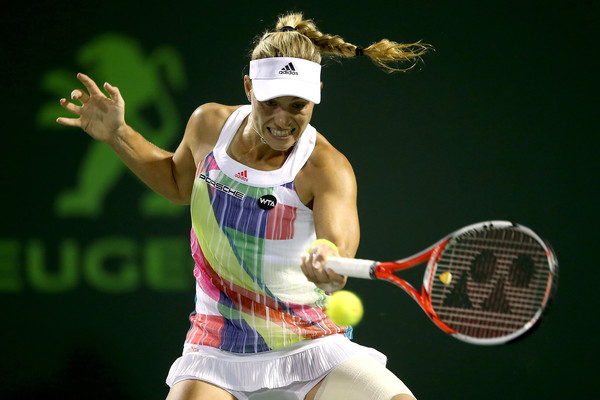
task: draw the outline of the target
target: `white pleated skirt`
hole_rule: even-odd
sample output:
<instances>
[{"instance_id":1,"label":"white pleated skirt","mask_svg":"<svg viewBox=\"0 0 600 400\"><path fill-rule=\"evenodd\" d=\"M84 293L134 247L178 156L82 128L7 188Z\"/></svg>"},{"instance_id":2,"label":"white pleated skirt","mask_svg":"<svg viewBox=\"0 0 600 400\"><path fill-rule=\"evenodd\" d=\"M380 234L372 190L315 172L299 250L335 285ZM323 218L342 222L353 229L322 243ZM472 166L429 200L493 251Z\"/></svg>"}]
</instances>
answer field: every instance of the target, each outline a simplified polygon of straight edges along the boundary
<instances>
[{"instance_id":1,"label":"white pleated skirt","mask_svg":"<svg viewBox=\"0 0 600 400\"><path fill-rule=\"evenodd\" d=\"M225 389L250 392L266 388L277 388L284 387L296 382L306 382L324 378L331 370L341 363L355 356L369 355L385 366L387 359L385 355L374 349L357 344L339 334L301 342L285 348L254 354L239 354L222 351L209 346L186 346L182 355L171 366L166 382L170 387L183 380L192 379L205 381Z\"/></svg>"}]
</instances>

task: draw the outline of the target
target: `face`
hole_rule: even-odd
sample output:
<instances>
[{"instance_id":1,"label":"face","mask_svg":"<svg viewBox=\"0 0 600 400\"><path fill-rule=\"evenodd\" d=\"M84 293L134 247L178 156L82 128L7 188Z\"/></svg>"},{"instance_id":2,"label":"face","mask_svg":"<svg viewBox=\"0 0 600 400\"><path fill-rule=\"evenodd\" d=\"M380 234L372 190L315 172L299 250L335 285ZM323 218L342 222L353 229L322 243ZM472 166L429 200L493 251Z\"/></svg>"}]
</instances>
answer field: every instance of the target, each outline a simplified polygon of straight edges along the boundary
<instances>
[{"instance_id":1,"label":"face","mask_svg":"<svg viewBox=\"0 0 600 400\"><path fill-rule=\"evenodd\" d=\"M252 106L253 104L251 119L254 128L272 149L279 151L285 151L291 148L295 144L310 122L314 106L314 103L298 97L284 96L264 101L258 101L251 92L251 84L247 91L251 96Z\"/></svg>"}]
</instances>

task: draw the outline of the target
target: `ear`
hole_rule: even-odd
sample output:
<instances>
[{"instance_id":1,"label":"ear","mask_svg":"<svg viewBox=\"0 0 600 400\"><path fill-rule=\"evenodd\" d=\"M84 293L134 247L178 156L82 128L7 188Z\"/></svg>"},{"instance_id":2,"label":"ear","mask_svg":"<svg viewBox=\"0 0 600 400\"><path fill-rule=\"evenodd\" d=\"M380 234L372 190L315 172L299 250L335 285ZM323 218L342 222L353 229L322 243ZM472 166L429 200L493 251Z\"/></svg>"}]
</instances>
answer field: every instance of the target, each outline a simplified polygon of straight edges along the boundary
<instances>
[{"instance_id":1,"label":"ear","mask_svg":"<svg viewBox=\"0 0 600 400\"><path fill-rule=\"evenodd\" d=\"M251 101L252 95L252 82L248 75L245 75L244 78L244 89L247 97L249 101Z\"/></svg>"}]
</instances>

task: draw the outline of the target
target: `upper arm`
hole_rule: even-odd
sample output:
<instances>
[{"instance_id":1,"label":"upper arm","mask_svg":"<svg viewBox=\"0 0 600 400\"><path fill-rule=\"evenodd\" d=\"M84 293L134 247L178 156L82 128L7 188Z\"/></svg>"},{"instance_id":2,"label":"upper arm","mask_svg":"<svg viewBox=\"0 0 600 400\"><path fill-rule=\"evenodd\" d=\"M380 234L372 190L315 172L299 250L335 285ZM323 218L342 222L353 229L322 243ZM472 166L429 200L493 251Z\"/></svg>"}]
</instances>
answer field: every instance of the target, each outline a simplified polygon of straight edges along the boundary
<instances>
[{"instance_id":1,"label":"upper arm","mask_svg":"<svg viewBox=\"0 0 600 400\"><path fill-rule=\"evenodd\" d=\"M354 257L359 244L360 234L357 206L357 186L354 172L348 160L327 142L323 139L324 144L316 149L307 166L310 174L308 181L313 201L313 214L317 238L327 239L335 243L342 257Z\"/></svg>"},{"instance_id":2,"label":"upper arm","mask_svg":"<svg viewBox=\"0 0 600 400\"><path fill-rule=\"evenodd\" d=\"M196 166L189 137L188 129L186 127L186 131L182 140L172 157L172 171L175 182L179 192L178 201L181 204L189 204L191 196L193 181L195 174L195 170ZM193 117L189 119L191 121Z\"/></svg>"},{"instance_id":3,"label":"upper arm","mask_svg":"<svg viewBox=\"0 0 600 400\"><path fill-rule=\"evenodd\" d=\"M197 108L191 116L187 124L183 138L181 142L172 157L172 165L173 175L180 194L179 199L182 204L189 204L191 196L196 169L198 164L213 148L219 136L222 125L229 114L228 107L213 103L207 103Z\"/></svg>"}]
</instances>

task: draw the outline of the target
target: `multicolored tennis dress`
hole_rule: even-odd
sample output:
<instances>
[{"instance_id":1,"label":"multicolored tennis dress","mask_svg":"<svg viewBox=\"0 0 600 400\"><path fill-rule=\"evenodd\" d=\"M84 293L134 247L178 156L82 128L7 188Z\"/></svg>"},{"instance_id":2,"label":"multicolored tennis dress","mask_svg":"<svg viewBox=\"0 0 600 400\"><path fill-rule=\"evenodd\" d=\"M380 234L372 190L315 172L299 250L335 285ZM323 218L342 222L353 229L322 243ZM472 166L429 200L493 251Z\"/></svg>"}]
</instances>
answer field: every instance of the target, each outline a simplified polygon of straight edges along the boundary
<instances>
[{"instance_id":1,"label":"multicolored tennis dress","mask_svg":"<svg viewBox=\"0 0 600 400\"><path fill-rule=\"evenodd\" d=\"M324 315L323 308L328 295L306 279L299 266L301 256L316 238L312 211L301 202L294 188L294 179L313 151L316 141L316 129L308 125L281 168L273 171L263 171L247 167L228 156L227 150L232 139L251 110L251 106L241 106L229 117L213 150L197 167L191 202L191 245L196 283L196 307L190 318L191 325L186 337L183 355L172 365L167 382L169 386L183 379L201 379L232 390L251 390L285 386L292 382L316 379L353 355L369 353L383 360L384 356L374 350L360 346L350 341L352 328L335 324Z\"/></svg>"}]
</instances>

